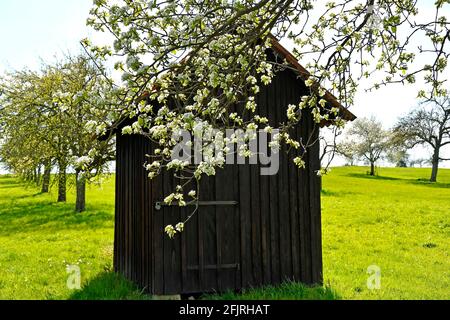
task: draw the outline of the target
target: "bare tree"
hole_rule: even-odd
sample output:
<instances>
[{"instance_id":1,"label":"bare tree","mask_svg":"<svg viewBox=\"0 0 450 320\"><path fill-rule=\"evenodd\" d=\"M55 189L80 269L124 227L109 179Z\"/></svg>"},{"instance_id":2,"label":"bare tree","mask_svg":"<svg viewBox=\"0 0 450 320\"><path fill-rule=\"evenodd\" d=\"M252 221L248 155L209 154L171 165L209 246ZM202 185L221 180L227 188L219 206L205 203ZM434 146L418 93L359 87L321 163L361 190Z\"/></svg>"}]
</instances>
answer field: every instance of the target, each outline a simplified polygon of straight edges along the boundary
<instances>
[{"instance_id":1,"label":"bare tree","mask_svg":"<svg viewBox=\"0 0 450 320\"><path fill-rule=\"evenodd\" d=\"M403 138L410 148L412 148L417 145L427 145L431 147L433 151L431 159L432 169L430 180L432 182L436 182L438 171L440 161L446 160L450 160L450 158L443 158L441 155L442 148L447 145L450 145L450 96L443 98L429 98L417 108L413 109L409 114L399 119L394 129L395 133Z\"/></svg>"}]
</instances>

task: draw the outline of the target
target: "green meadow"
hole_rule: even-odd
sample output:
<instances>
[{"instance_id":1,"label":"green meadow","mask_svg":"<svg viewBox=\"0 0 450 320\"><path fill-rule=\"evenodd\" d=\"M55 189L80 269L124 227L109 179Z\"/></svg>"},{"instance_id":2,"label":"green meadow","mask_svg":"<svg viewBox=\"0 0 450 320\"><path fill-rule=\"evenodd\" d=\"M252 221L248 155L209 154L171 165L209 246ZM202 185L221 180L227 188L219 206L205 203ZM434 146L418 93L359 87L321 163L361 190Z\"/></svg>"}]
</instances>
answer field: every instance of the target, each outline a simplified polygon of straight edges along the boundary
<instances>
[{"instance_id":1,"label":"green meadow","mask_svg":"<svg viewBox=\"0 0 450 320\"><path fill-rule=\"evenodd\" d=\"M324 288L308 288L296 283L285 283L278 287L271 287L248 290L241 294L229 293L203 298L222 299L450 299L450 170L440 169L437 183L427 183L430 169L406 168L379 168L377 177L369 177L365 167L336 167L323 179L322 202L324 280ZM74 187L70 187L67 204L56 204L56 186L51 194L40 194L38 188L26 184L11 176L0 176L0 299L150 299L131 284L112 272L114 197L114 177L105 177L103 183L91 185L87 193L87 211L82 214L74 213ZM80 266L82 290L70 290L67 286L68 275L66 268L75 265ZM369 265L380 270L379 289L368 289Z\"/></svg>"}]
</instances>

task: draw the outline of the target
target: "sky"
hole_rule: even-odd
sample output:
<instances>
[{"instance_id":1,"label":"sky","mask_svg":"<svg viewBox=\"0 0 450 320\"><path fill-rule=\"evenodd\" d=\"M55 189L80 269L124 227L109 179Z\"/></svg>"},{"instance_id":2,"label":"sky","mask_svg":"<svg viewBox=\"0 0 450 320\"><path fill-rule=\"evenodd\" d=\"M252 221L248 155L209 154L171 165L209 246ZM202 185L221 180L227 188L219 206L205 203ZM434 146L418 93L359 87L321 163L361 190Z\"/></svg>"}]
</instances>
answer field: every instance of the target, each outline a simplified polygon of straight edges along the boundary
<instances>
[{"instance_id":1,"label":"sky","mask_svg":"<svg viewBox=\"0 0 450 320\"><path fill-rule=\"evenodd\" d=\"M105 39L105 35L100 35L86 27L85 23L92 5L92 0L0 0L0 73L9 70L15 70L25 68L35 69L39 67L41 59L50 60L55 56L61 56L63 52L76 52L82 49L78 43L82 38L90 37L100 41ZM398 117L408 112L416 104L417 87L413 86L392 85L369 93L363 92L364 84L356 96L355 103L350 110L359 117L365 117L374 116L381 121L386 128L393 126ZM412 156L416 158L423 158L428 156L424 150L416 149ZM444 155L450 156L450 150L445 150ZM341 164L338 159L334 164ZM448 161L443 166L450 166Z\"/></svg>"},{"instance_id":2,"label":"sky","mask_svg":"<svg viewBox=\"0 0 450 320\"><path fill-rule=\"evenodd\" d=\"M7 69L20 69L26 66L35 69L40 65L40 59L51 59L55 55L70 50L80 50L79 41L89 34L85 22L92 4L92 0L0 0L0 71Z\"/></svg>"}]
</instances>

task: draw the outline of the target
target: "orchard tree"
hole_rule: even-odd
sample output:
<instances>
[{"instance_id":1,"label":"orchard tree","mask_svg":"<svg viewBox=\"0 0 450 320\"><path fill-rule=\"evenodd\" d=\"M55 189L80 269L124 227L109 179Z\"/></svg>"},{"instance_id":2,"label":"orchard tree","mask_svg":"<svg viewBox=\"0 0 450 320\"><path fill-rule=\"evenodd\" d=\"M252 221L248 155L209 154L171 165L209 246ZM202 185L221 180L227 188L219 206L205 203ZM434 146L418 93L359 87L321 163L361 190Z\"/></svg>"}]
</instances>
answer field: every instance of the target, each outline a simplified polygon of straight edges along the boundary
<instances>
[{"instance_id":1,"label":"orchard tree","mask_svg":"<svg viewBox=\"0 0 450 320\"><path fill-rule=\"evenodd\" d=\"M73 57L68 56L65 61L58 63L52 67L55 71L61 73L62 82L55 100L58 107L64 111L64 120L65 136L68 140L66 146L69 154L68 163L75 171L76 199L76 212L83 212L85 208L85 200L86 182L102 173L107 168L108 162L114 160L114 150L113 139L97 139L105 134L107 122L115 117L111 115L118 106L113 105L114 99L110 82L98 68L98 65L94 65L89 57L81 55Z\"/></svg>"},{"instance_id":2,"label":"orchard tree","mask_svg":"<svg viewBox=\"0 0 450 320\"><path fill-rule=\"evenodd\" d=\"M348 165L352 166L354 165L357 158L357 151L355 147L356 144L357 143L349 139L345 141L341 142L336 145L336 153L337 153L342 156L346 159Z\"/></svg>"},{"instance_id":3,"label":"orchard tree","mask_svg":"<svg viewBox=\"0 0 450 320\"><path fill-rule=\"evenodd\" d=\"M362 118L358 119L352 124L347 133L347 140L344 144L344 146L341 145L340 149L348 148L353 149L357 157L362 160L367 161L370 165L370 175L375 176L375 167L376 163L389 149L391 145L390 142L390 132L383 129L381 122L372 117L373 118Z\"/></svg>"},{"instance_id":4,"label":"orchard tree","mask_svg":"<svg viewBox=\"0 0 450 320\"><path fill-rule=\"evenodd\" d=\"M393 164L397 167L407 167L409 162L410 164L409 157L410 157L407 150L403 148L393 148L388 151L386 156L389 162Z\"/></svg>"},{"instance_id":5,"label":"orchard tree","mask_svg":"<svg viewBox=\"0 0 450 320\"><path fill-rule=\"evenodd\" d=\"M389 144L389 149L386 153L386 159L397 167L407 167L409 162L410 157L409 152L410 147L406 141L404 135L395 130L395 127L391 132Z\"/></svg>"},{"instance_id":6,"label":"orchard tree","mask_svg":"<svg viewBox=\"0 0 450 320\"><path fill-rule=\"evenodd\" d=\"M417 145L425 145L431 147L432 151L431 161L432 169L430 180L432 182L436 182L440 162L446 160L450 160L450 158L444 158L441 154L444 147L450 144L450 96L440 98L429 98L424 101L421 106L412 110L409 114L399 119L394 130L405 142L410 149Z\"/></svg>"},{"instance_id":7,"label":"orchard tree","mask_svg":"<svg viewBox=\"0 0 450 320\"><path fill-rule=\"evenodd\" d=\"M2 117L6 123L7 132L6 137L14 144L15 152L22 155L15 159L21 163L25 159L33 156L45 162L49 168L54 160L58 168L58 202L66 202L66 190L67 170L70 161L69 146L71 139L66 133L68 123L68 119L65 107L59 104L63 80L61 72L45 64L40 72L26 70L9 73L3 78L1 83L5 106ZM41 146L36 149L28 150L28 146L37 146ZM21 141L15 145L14 141ZM43 190L48 188L43 185ZM48 168L46 172L52 172ZM20 171L14 170L15 172L20 173Z\"/></svg>"},{"instance_id":8,"label":"orchard tree","mask_svg":"<svg viewBox=\"0 0 450 320\"><path fill-rule=\"evenodd\" d=\"M120 91L120 99L129 116L137 121L131 126L124 129L124 133L142 134L161 146L148 164L149 176L153 177L169 167L198 181L202 175L215 174L215 169L223 165L222 158L209 157L208 161L197 165L170 162L170 154L176 142L171 137L182 129L196 134L214 129L280 129L275 144L286 144L296 150L295 163L302 169L304 152L315 140L297 141L289 135L290 128L299 124L302 112L312 113L317 124L332 117L336 126L344 126L335 109L324 112L326 88L346 107L351 107L358 84L362 78L375 79L369 89L392 83L414 83L419 75L423 75L424 90L441 96L445 80L449 47L448 0L437 0L432 6L434 13L429 16L423 13L430 5L429 1L404 0L330 1L325 4L321 1L305 0L256 1L252 0L225 1L123 0L95 0L88 23L96 30L113 34L114 42L105 46L91 43L87 38L82 42L96 58L120 57L114 68L122 73L123 86ZM261 86L269 84L277 70L291 67L284 61L268 61L266 53L273 45L273 38L290 40L295 54L309 70L300 75L310 90L297 104L286 106L288 121L271 128L267 124L269 120L259 115L255 97ZM181 186L167 198L175 199L182 205L187 191ZM232 111L235 105L245 106L240 112ZM422 65L418 62L423 55L427 62ZM243 150L244 155L251 156L248 150ZM226 147L219 154L227 154Z\"/></svg>"},{"instance_id":9,"label":"orchard tree","mask_svg":"<svg viewBox=\"0 0 450 320\"><path fill-rule=\"evenodd\" d=\"M51 162L50 147L42 137L46 131L44 124L40 116L41 112L36 112L44 107L36 104L36 97L43 93L39 88L41 79L38 73L25 70L7 75L0 84L0 90L2 94L0 98L0 126L2 130L3 143L0 152L1 161L12 171L17 173L27 179L30 172L38 170L37 168L44 167L44 172L42 180L42 192L48 192L50 180Z\"/></svg>"},{"instance_id":10,"label":"orchard tree","mask_svg":"<svg viewBox=\"0 0 450 320\"><path fill-rule=\"evenodd\" d=\"M75 169L76 183L76 211L81 212L85 210L85 182L104 171L108 162L113 159L113 140L99 140L98 137L106 132L107 120L117 118L113 114L118 106L113 106L114 98L110 82L91 61L87 56L78 56L74 57L66 57L64 61L44 65L40 72L22 71L8 74L1 83L3 94L3 107L1 114L5 136L1 152L3 160L18 174L36 167L39 163L45 165L42 187L43 191L48 191L52 163L58 166L58 202L66 202L67 171L71 168Z\"/></svg>"},{"instance_id":11,"label":"orchard tree","mask_svg":"<svg viewBox=\"0 0 450 320\"><path fill-rule=\"evenodd\" d=\"M425 165L426 165L430 163L430 159L422 158L417 158L419 159L414 159L410 161L410 165L411 167L415 167L417 165L421 168Z\"/></svg>"},{"instance_id":12,"label":"orchard tree","mask_svg":"<svg viewBox=\"0 0 450 320\"><path fill-rule=\"evenodd\" d=\"M1 143L0 150L0 160L8 170L17 173L25 180L29 182L32 182L39 186L43 182L42 173L43 164L42 159L38 156L40 152L39 148L42 146L37 141L29 139L27 139L27 134L23 128L20 128L22 132L16 132L14 137L6 139ZM17 147L24 143L23 147L18 147Z\"/></svg>"}]
</instances>

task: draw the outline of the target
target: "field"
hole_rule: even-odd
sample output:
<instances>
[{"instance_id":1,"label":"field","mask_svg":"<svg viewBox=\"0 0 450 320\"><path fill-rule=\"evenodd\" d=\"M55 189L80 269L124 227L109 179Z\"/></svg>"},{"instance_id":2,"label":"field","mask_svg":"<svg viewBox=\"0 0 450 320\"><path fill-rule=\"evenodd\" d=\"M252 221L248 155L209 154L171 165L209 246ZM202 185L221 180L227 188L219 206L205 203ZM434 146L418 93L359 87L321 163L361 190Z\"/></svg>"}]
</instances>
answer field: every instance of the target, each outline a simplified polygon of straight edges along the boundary
<instances>
[{"instance_id":1,"label":"field","mask_svg":"<svg viewBox=\"0 0 450 320\"><path fill-rule=\"evenodd\" d=\"M426 182L430 169L379 168L378 177L368 177L364 167L336 167L323 180L322 202L323 212L323 251L325 287L310 289L297 284L287 283L277 288L268 288L247 291L242 296L230 293L207 298L252 299L264 298L363 299L450 299L450 170L441 170L438 178L439 182L434 184ZM87 195L87 213L77 214L73 212L74 195L71 187L67 205L55 203L56 193L42 195L37 188L26 185L13 177L0 176L0 299L149 299L129 283L111 273L113 234L114 189L113 178L106 178L101 185L90 185ZM68 276L65 268L69 265L79 265L81 272L82 289L77 291L68 290L66 283ZM380 289L369 290L366 284L369 275L366 270L372 265L377 266L381 272Z\"/></svg>"}]
</instances>

